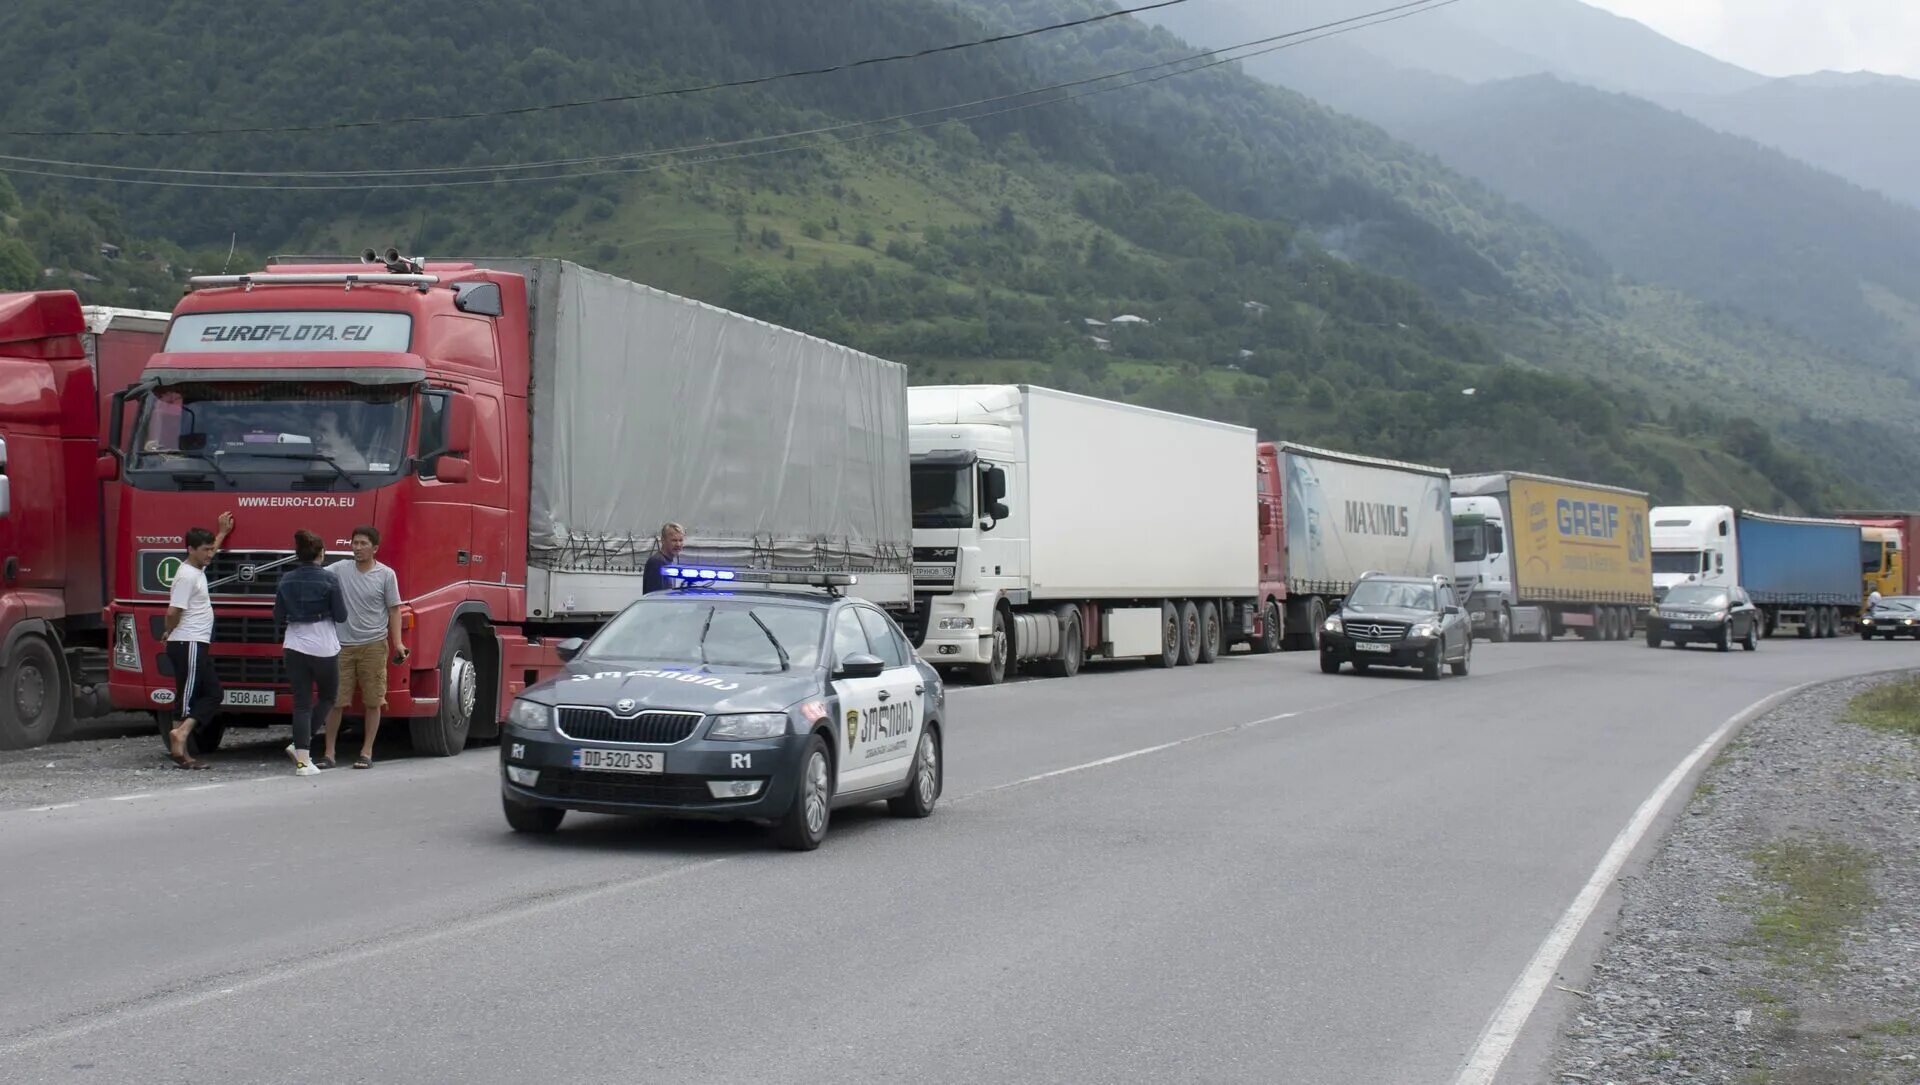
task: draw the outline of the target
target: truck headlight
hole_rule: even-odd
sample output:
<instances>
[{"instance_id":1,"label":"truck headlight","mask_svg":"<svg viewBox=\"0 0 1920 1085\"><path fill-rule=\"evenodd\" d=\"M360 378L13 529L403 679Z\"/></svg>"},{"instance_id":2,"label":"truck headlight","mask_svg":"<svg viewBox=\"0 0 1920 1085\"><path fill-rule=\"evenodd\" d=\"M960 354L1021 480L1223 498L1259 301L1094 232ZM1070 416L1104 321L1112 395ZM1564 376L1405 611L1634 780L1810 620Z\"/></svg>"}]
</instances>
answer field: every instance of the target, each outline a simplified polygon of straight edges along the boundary
<instances>
[{"instance_id":1,"label":"truck headlight","mask_svg":"<svg viewBox=\"0 0 1920 1085\"><path fill-rule=\"evenodd\" d=\"M764 740L785 736L788 732L788 716L783 713L752 713L716 716L707 733L709 739L736 741Z\"/></svg>"},{"instance_id":2,"label":"truck headlight","mask_svg":"<svg viewBox=\"0 0 1920 1085\"><path fill-rule=\"evenodd\" d=\"M938 628L942 630L972 630L975 626L974 617L966 616L958 617L944 617L938 620Z\"/></svg>"},{"instance_id":3,"label":"truck headlight","mask_svg":"<svg viewBox=\"0 0 1920 1085\"><path fill-rule=\"evenodd\" d=\"M516 699L509 708L508 723L526 730L544 731L552 729L554 712L551 706L523 699Z\"/></svg>"},{"instance_id":4,"label":"truck headlight","mask_svg":"<svg viewBox=\"0 0 1920 1085\"><path fill-rule=\"evenodd\" d=\"M1332 634L1340 634L1344 632L1344 625L1341 616L1336 614L1328 617L1323 625L1322 632Z\"/></svg>"},{"instance_id":5,"label":"truck headlight","mask_svg":"<svg viewBox=\"0 0 1920 1085\"><path fill-rule=\"evenodd\" d=\"M116 669L138 672L143 669L134 614L117 614L114 623L112 662Z\"/></svg>"},{"instance_id":6,"label":"truck headlight","mask_svg":"<svg viewBox=\"0 0 1920 1085\"><path fill-rule=\"evenodd\" d=\"M1431 638L1439 635L1440 629L1437 623L1429 621L1419 623L1413 626L1410 632L1411 636L1417 638Z\"/></svg>"}]
</instances>

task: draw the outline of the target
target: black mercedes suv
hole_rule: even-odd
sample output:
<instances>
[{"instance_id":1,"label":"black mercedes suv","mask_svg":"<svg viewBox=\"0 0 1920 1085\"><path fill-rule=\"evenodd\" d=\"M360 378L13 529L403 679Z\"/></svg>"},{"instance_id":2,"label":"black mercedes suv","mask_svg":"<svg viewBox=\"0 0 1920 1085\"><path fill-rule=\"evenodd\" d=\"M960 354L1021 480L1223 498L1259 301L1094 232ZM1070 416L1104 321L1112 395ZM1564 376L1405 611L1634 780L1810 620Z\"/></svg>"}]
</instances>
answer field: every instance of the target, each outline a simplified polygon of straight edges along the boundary
<instances>
[{"instance_id":1,"label":"black mercedes suv","mask_svg":"<svg viewBox=\"0 0 1920 1085\"><path fill-rule=\"evenodd\" d=\"M1338 673L1342 664L1351 664L1355 673L1366 673L1373 665L1420 669L1428 680L1441 678L1443 664L1456 676L1468 675L1473 641L1470 620L1455 595L1454 585L1444 577L1411 577L1364 573L1337 611L1327 619L1321 631L1320 665L1323 673Z\"/></svg>"}]
</instances>

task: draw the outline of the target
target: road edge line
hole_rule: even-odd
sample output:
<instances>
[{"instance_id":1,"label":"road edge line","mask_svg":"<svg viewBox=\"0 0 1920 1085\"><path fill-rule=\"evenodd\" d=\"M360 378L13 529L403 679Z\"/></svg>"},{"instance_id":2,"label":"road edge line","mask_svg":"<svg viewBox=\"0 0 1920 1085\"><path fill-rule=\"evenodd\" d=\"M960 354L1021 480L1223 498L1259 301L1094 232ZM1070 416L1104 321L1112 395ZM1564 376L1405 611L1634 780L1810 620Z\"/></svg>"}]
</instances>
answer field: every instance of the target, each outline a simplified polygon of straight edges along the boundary
<instances>
[{"instance_id":1,"label":"road edge line","mask_svg":"<svg viewBox=\"0 0 1920 1085\"><path fill-rule=\"evenodd\" d=\"M1506 1060L1570 950L1627 863L1645 839L1683 783L1694 776L1708 756L1727 743L1744 726L1799 693L1832 680L1822 679L1799 684L1767 695L1730 716L1679 763L1637 809L1606 851L1588 881L1549 931L1483 1029L1475 1045L1452 1080L1454 1085L1493 1085Z\"/></svg>"}]
</instances>

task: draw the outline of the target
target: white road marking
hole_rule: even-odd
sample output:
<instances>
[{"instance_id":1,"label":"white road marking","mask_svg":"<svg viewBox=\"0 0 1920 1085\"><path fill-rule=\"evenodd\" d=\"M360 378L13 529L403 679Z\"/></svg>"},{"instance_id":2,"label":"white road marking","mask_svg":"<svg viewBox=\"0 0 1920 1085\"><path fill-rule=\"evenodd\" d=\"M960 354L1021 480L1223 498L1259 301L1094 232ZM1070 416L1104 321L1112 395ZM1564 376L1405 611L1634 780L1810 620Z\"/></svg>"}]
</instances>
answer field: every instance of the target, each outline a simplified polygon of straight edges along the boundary
<instances>
[{"instance_id":1,"label":"white road marking","mask_svg":"<svg viewBox=\"0 0 1920 1085\"><path fill-rule=\"evenodd\" d=\"M135 1020L174 1013L234 995L346 965L524 920L540 913L696 873L726 862L725 857L693 862L649 874L568 890L540 894L528 900L465 919L402 933L386 939L300 959L283 966L266 966L250 977L232 985L107 1010L67 1027L32 1033L0 1045L0 1058L72 1040Z\"/></svg>"},{"instance_id":2,"label":"white road marking","mask_svg":"<svg viewBox=\"0 0 1920 1085\"><path fill-rule=\"evenodd\" d=\"M1526 1023L1582 929L1674 792L1702 759L1739 727L1814 683L1806 683L1767 696L1730 717L1694 749L1659 784L1616 837L1588 881L1545 938L1483 1030L1476 1045L1454 1079L1454 1085L1492 1085Z\"/></svg>"},{"instance_id":3,"label":"white road marking","mask_svg":"<svg viewBox=\"0 0 1920 1085\"><path fill-rule=\"evenodd\" d=\"M107 797L106 801L115 802L125 802L152 797L153 793L135 793L133 794Z\"/></svg>"},{"instance_id":4,"label":"white road marking","mask_svg":"<svg viewBox=\"0 0 1920 1085\"><path fill-rule=\"evenodd\" d=\"M1026 777L1018 780L974 792L953 801L960 801L1068 774L1075 773L1148 755L1194 742L1297 716L1299 712L1289 712L1189 736L1184 738Z\"/></svg>"},{"instance_id":5,"label":"white road marking","mask_svg":"<svg viewBox=\"0 0 1920 1085\"><path fill-rule=\"evenodd\" d=\"M29 808L24 812L43 812L67 809L77 806L78 802L67 802L37 807Z\"/></svg>"},{"instance_id":6,"label":"white road marking","mask_svg":"<svg viewBox=\"0 0 1920 1085\"><path fill-rule=\"evenodd\" d=\"M201 792L219 788L226 785L219 783L210 783L208 784L190 786L180 789L187 792Z\"/></svg>"}]
</instances>

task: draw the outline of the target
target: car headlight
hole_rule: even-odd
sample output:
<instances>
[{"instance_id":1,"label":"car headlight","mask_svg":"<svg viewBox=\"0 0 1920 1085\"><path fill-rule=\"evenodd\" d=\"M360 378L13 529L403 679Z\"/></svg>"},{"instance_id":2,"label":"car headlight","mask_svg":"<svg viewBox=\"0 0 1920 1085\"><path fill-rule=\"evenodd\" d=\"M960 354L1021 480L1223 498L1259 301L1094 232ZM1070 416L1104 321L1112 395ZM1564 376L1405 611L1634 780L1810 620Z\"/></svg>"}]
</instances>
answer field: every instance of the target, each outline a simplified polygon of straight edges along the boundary
<instances>
[{"instance_id":1,"label":"car headlight","mask_svg":"<svg viewBox=\"0 0 1920 1085\"><path fill-rule=\"evenodd\" d=\"M938 620L938 628L945 630L972 630L975 626L975 619L966 615L959 617L944 617Z\"/></svg>"},{"instance_id":2,"label":"car headlight","mask_svg":"<svg viewBox=\"0 0 1920 1085\"><path fill-rule=\"evenodd\" d=\"M1726 621L1729 617L1729 612L1724 610L1714 612L1707 620L1714 622L1719 622Z\"/></svg>"},{"instance_id":3,"label":"car headlight","mask_svg":"<svg viewBox=\"0 0 1920 1085\"><path fill-rule=\"evenodd\" d=\"M508 715L508 723L525 730L543 731L552 729L554 712L551 706L523 699L517 699L511 703Z\"/></svg>"},{"instance_id":4,"label":"car headlight","mask_svg":"<svg viewBox=\"0 0 1920 1085\"><path fill-rule=\"evenodd\" d=\"M1902 624L1907 625L1915 625L1915 619L1908 618L1910 619L1904 619Z\"/></svg>"},{"instance_id":5,"label":"car headlight","mask_svg":"<svg viewBox=\"0 0 1920 1085\"><path fill-rule=\"evenodd\" d=\"M785 736L788 732L788 716L783 713L752 713L716 716L707 734L708 739L736 741L763 740Z\"/></svg>"},{"instance_id":6,"label":"car headlight","mask_svg":"<svg viewBox=\"0 0 1920 1085\"><path fill-rule=\"evenodd\" d=\"M1333 634L1338 634L1343 633L1344 627L1342 618L1338 615L1333 615L1328 617L1323 625L1323 632Z\"/></svg>"},{"instance_id":7,"label":"car headlight","mask_svg":"<svg viewBox=\"0 0 1920 1085\"><path fill-rule=\"evenodd\" d=\"M1415 624L1410 631L1411 636L1417 638L1431 638L1439 635L1440 629L1438 623L1429 621Z\"/></svg>"}]
</instances>

